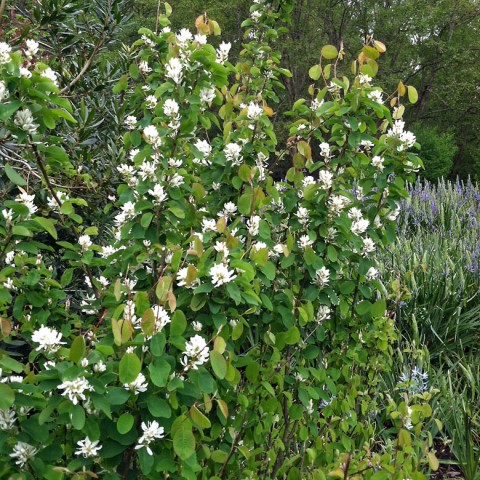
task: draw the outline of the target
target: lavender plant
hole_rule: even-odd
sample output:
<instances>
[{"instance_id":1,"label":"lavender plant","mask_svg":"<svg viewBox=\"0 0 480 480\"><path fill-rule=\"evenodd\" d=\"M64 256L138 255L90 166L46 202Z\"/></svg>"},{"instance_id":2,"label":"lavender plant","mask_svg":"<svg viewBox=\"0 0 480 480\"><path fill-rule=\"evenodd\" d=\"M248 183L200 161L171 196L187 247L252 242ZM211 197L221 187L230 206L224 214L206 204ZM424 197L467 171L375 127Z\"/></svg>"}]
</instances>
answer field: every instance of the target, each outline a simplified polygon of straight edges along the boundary
<instances>
[{"instance_id":1,"label":"lavender plant","mask_svg":"<svg viewBox=\"0 0 480 480\"><path fill-rule=\"evenodd\" d=\"M284 150L278 145L272 120L281 75L287 75L274 48L278 23L293 8L290 2L255 2L245 23L247 40L237 65L229 57L230 45L224 42L216 49L208 43L208 35L221 33L219 25L204 14L197 19L195 36L190 30L170 31L168 3L155 32L142 28L135 62L113 90L127 104L123 142L126 156L117 167L124 180L105 210L107 228L100 232L81 211L86 202L75 197L56 180L77 178L66 153L53 134L60 118L73 122L69 102L60 96L55 74L45 65L23 66L29 55L1 44L2 135L14 139L26 164L4 163L11 198L3 200L1 226L0 314L5 347L2 357L0 457L4 475L22 474L23 478L239 478L400 478L425 479L427 469L438 467L431 443L422 430L431 415L429 392L399 402L389 399L385 420L392 435L385 440L375 418L387 397L379 377L390 368L395 331L373 253L394 241L400 202L421 161L408 150L416 141L403 122L402 96L415 100L415 90L400 83L387 108L387 96L373 82L384 45L376 40L365 46L354 64L354 77L340 75L343 52L330 44L322 49L320 63L311 68L310 99L299 99L292 108L291 136ZM279 182L270 175L274 164L284 158L292 159L286 178ZM35 191L24 177L28 171L38 178ZM25 348L16 359L10 352L17 341ZM60 248L61 263L52 262Z\"/></svg>"}]
</instances>

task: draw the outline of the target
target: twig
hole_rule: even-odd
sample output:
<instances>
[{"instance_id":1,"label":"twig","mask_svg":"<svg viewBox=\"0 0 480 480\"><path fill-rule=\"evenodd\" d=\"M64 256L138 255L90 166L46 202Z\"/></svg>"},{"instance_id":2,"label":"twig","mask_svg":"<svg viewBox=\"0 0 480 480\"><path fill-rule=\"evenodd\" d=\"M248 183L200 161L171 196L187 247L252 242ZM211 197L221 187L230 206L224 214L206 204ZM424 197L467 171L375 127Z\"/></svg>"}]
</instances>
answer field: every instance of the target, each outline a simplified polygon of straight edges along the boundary
<instances>
[{"instance_id":1,"label":"twig","mask_svg":"<svg viewBox=\"0 0 480 480\"><path fill-rule=\"evenodd\" d=\"M5 9L6 4L6 0L2 0L0 6L0 17L2 17Z\"/></svg>"}]
</instances>

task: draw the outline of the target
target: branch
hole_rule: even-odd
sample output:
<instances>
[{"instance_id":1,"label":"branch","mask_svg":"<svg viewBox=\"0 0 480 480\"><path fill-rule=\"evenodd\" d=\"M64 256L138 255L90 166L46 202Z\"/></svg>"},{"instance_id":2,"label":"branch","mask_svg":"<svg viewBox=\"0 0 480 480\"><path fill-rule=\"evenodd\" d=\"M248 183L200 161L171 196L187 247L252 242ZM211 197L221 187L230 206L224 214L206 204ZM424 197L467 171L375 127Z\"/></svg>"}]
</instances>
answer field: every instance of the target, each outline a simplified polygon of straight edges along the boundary
<instances>
[{"instance_id":1,"label":"branch","mask_svg":"<svg viewBox=\"0 0 480 480\"><path fill-rule=\"evenodd\" d=\"M102 37L97 44L94 49L91 55L85 63L78 75L71 81L69 85L63 88L60 92L60 94L63 94L70 90L84 75L87 72L96 56L105 43L105 36Z\"/></svg>"},{"instance_id":2,"label":"branch","mask_svg":"<svg viewBox=\"0 0 480 480\"><path fill-rule=\"evenodd\" d=\"M5 9L6 4L6 0L1 0L0 9L0 18L2 17Z\"/></svg>"}]
</instances>

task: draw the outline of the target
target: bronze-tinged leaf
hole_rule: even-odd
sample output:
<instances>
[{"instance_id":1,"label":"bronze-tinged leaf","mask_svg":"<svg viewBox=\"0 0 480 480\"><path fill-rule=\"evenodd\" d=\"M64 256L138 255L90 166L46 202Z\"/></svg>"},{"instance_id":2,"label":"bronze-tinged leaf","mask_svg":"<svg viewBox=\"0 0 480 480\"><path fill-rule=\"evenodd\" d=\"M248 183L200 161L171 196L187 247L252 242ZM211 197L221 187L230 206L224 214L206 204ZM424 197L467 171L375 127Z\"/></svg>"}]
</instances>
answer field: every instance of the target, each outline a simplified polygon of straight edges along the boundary
<instances>
[{"instance_id":1,"label":"bronze-tinged leaf","mask_svg":"<svg viewBox=\"0 0 480 480\"><path fill-rule=\"evenodd\" d=\"M228 417L229 412L228 411L228 407L225 401L221 400L222 399L217 399L217 403L224 417L227 419Z\"/></svg>"}]
</instances>

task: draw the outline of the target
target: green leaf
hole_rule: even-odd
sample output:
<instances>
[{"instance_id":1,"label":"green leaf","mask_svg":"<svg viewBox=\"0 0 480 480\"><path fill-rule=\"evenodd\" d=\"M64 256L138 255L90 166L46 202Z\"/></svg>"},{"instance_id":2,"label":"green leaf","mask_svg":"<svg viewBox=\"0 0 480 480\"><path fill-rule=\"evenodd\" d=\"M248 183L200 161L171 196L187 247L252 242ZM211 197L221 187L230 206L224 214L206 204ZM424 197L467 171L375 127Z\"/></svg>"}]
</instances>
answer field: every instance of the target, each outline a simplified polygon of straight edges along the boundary
<instances>
[{"instance_id":1,"label":"green leaf","mask_svg":"<svg viewBox=\"0 0 480 480\"><path fill-rule=\"evenodd\" d=\"M289 329L285 334L285 343L289 345L294 345L298 343L300 339L300 332L298 328L294 326Z\"/></svg>"},{"instance_id":2,"label":"green leaf","mask_svg":"<svg viewBox=\"0 0 480 480\"><path fill-rule=\"evenodd\" d=\"M251 211L252 195L251 193L245 193L239 198L238 205L239 212L243 215L247 215L249 216Z\"/></svg>"},{"instance_id":3,"label":"green leaf","mask_svg":"<svg viewBox=\"0 0 480 480\"><path fill-rule=\"evenodd\" d=\"M151 380L153 384L159 387L163 387L167 385L168 380L171 369L170 364L166 360L160 359L153 362L149 364L148 368L150 375Z\"/></svg>"},{"instance_id":4,"label":"green leaf","mask_svg":"<svg viewBox=\"0 0 480 480\"><path fill-rule=\"evenodd\" d=\"M13 405L15 398L15 393L13 389L9 386L5 384L1 383L0 384L0 409L3 410L7 410Z\"/></svg>"},{"instance_id":5,"label":"green leaf","mask_svg":"<svg viewBox=\"0 0 480 480\"><path fill-rule=\"evenodd\" d=\"M26 182L9 164L5 164L5 172L8 178L15 184L21 186L25 186Z\"/></svg>"},{"instance_id":6,"label":"green leaf","mask_svg":"<svg viewBox=\"0 0 480 480\"><path fill-rule=\"evenodd\" d=\"M227 364L225 358L218 352L214 350L210 350L210 359L213 370L216 376L220 379L224 379L227 371Z\"/></svg>"},{"instance_id":7,"label":"green leaf","mask_svg":"<svg viewBox=\"0 0 480 480\"><path fill-rule=\"evenodd\" d=\"M173 447L176 454L184 461L191 457L195 452L195 438L192 431L192 425L188 420L184 420L186 421L181 422L179 426L175 432L173 436Z\"/></svg>"},{"instance_id":8,"label":"green leaf","mask_svg":"<svg viewBox=\"0 0 480 480\"><path fill-rule=\"evenodd\" d=\"M187 323L185 315L182 310L176 310L171 319L170 330L170 336L181 336L184 332L187 326Z\"/></svg>"},{"instance_id":9,"label":"green leaf","mask_svg":"<svg viewBox=\"0 0 480 480\"><path fill-rule=\"evenodd\" d=\"M417 102L418 100L418 93L415 87L410 85L408 87L407 85L408 97L409 101L413 104Z\"/></svg>"},{"instance_id":10,"label":"green leaf","mask_svg":"<svg viewBox=\"0 0 480 480\"><path fill-rule=\"evenodd\" d=\"M385 314L386 307L386 303L384 299L380 300L379 300L374 303L371 309L371 315L374 317L383 317Z\"/></svg>"},{"instance_id":11,"label":"green leaf","mask_svg":"<svg viewBox=\"0 0 480 480\"><path fill-rule=\"evenodd\" d=\"M58 238L57 232L54 225L55 225L55 221L51 219L49 219L42 217L35 217L33 220L37 223L55 239L57 240Z\"/></svg>"},{"instance_id":12,"label":"green leaf","mask_svg":"<svg viewBox=\"0 0 480 480\"><path fill-rule=\"evenodd\" d=\"M33 233L28 229L27 228L20 225L14 225L12 228L12 233L15 235L30 237L33 236Z\"/></svg>"},{"instance_id":13,"label":"green leaf","mask_svg":"<svg viewBox=\"0 0 480 480\"><path fill-rule=\"evenodd\" d=\"M211 427L211 423L209 419L196 407L193 405L190 409L190 417L194 424L203 429L205 428L209 428Z\"/></svg>"},{"instance_id":14,"label":"green leaf","mask_svg":"<svg viewBox=\"0 0 480 480\"><path fill-rule=\"evenodd\" d=\"M78 364L83 358L86 350L86 346L85 341L83 335L78 335L74 340L70 349L69 360Z\"/></svg>"},{"instance_id":15,"label":"green leaf","mask_svg":"<svg viewBox=\"0 0 480 480\"><path fill-rule=\"evenodd\" d=\"M315 81L319 79L321 75L321 70L322 72L320 65L313 65L309 70L309 76L312 80L316 80Z\"/></svg>"},{"instance_id":16,"label":"green leaf","mask_svg":"<svg viewBox=\"0 0 480 480\"><path fill-rule=\"evenodd\" d=\"M129 432L132 428L135 420L133 416L129 413L124 413L118 418L117 425L117 429L120 434L125 434Z\"/></svg>"},{"instance_id":17,"label":"green leaf","mask_svg":"<svg viewBox=\"0 0 480 480\"><path fill-rule=\"evenodd\" d=\"M74 405L76 406L73 406L70 412L70 417L72 425L75 430L82 430L85 425L86 415L85 417L85 412L82 406L78 405Z\"/></svg>"},{"instance_id":18,"label":"green leaf","mask_svg":"<svg viewBox=\"0 0 480 480\"><path fill-rule=\"evenodd\" d=\"M4 104L0 103L0 121L5 121L9 119L11 115L17 111L23 103L19 100L17 100L12 102L6 103Z\"/></svg>"},{"instance_id":19,"label":"green leaf","mask_svg":"<svg viewBox=\"0 0 480 480\"><path fill-rule=\"evenodd\" d=\"M126 353L122 358L119 364L119 377L121 383L126 384L133 382L137 377L141 371L141 362L139 358L133 353Z\"/></svg>"},{"instance_id":20,"label":"green leaf","mask_svg":"<svg viewBox=\"0 0 480 480\"><path fill-rule=\"evenodd\" d=\"M336 47L332 45L326 45L321 49L321 54L324 58L329 60L337 58L338 54L338 51Z\"/></svg>"},{"instance_id":21,"label":"green leaf","mask_svg":"<svg viewBox=\"0 0 480 480\"><path fill-rule=\"evenodd\" d=\"M428 455L428 460L430 468L434 471L438 471L439 467L439 461L434 452L430 451L427 455Z\"/></svg>"},{"instance_id":22,"label":"green leaf","mask_svg":"<svg viewBox=\"0 0 480 480\"><path fill-rule=\"evenodd\" d=\"M358 314L362 316L368 313L371 309L372 305L370 302L366 301L363 301L357 304L355 309Z\"/></svg>"}]
</instances>

